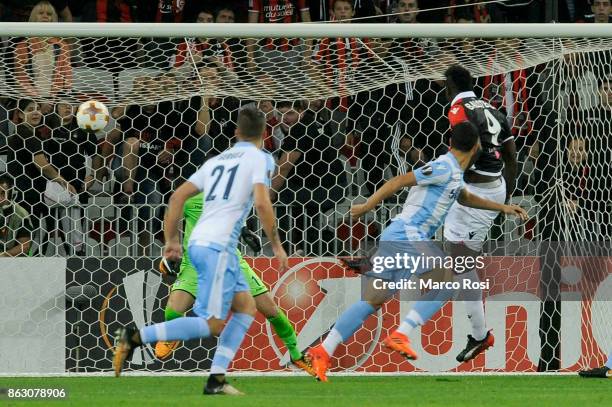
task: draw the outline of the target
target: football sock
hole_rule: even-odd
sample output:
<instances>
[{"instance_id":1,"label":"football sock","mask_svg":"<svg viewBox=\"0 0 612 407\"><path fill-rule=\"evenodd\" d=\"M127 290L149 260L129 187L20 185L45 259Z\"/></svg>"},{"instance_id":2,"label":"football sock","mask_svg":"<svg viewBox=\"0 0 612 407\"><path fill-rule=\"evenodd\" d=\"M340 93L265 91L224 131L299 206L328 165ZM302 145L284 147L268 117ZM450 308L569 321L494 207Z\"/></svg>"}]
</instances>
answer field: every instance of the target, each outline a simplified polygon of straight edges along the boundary
<instances>
[{"instance_id":1,"label":"football sock","mask_svg":"<svg viewBox=\"0 0 612 407\"><path fill-rule=\"evenodd\" d=\"M276 333L286 346L290 354L291 360L298 360L302 357L302 353L297 349L297 339L295 331L292 325L282 310L277 307L277 316L268 318L268 320L273 327Z\"/></svg>"},{"instance_id":2,"label":"football sock","mask_svg":"<svg viewBox=\"0 0 612 407\"><path fill-rule=\"evenodd\" d=\"M184 316L184 314L176 311L170 307L168 306L166 306L165 311L165 321L170 321Z\"/></svg>"},{"instance_id":3,"label":"football sock","mask_svg":"<svg viewBox=\"0 0 612 407\"><path fill-rule=\"evenodd\" d=\"M485 323L485 319L483 303L482 301L464 301L464 305L467 313L467 316L470 321L472 328L472 334L473 338L479 341L483 340L487 336L487 331Z\"/></svg>"},{"instance_id":4,"label":"football sock","mask_svg":"<svg viewBox=\"0 0 612 407\"><path fill-rule=\"evenodd\" d=\"M169 321L144 327L140 329L140 336L142 343L151 343L159 341L178 340L186 340L206 337L210 336L210 329L207 321L199 317L182 317Z\"/></svg>"},{"instance_id":5,"label":"football sock","mask_svg":"<svg viewBox=\"0 0 612 407\"><path fill-rule=\"evenodd\" d=\"M472 329L472 334L473 338L480 341L486 337L487 333L485 320L484 307L482 299L482 289L472 289L460 294L466 298L463 302L466 310L467 316L470 322ZM479 278L475 270L471 270L470 272L464 273L459 276L454 277L456 278L460 277L463 279L468 279L474 282L480 282Z\"/></svg>"},{"instance_id":6,"label":"football sock","mask_svg":"<svg viewBox=\"0 0 612 407\"><path fill-rule=\"evenodd\" d=\"M408 337L413 328L422 325L430 319L444 304L448 300L452 297L452 290L431 290L417 301L397 330Z\"/></svg>"},{"instance_id":7,"label":"football sock","mask_svg":"<svg viewBox=\"0 0 612 407\"><path fill-rule=\"evenodd\" d=\"M339 344L349 338L361 327L368 316L375 312L375 308L366 301L359 301L350 306L338 319L336 323L322 344L328 355L332 356Z\"/></svg>"},{"instance_id":8,"label":"football sock","mask_svg":"<svg viewBox=\"0 0 612 407\"><path fill-rule=\"evenodd\" d=\"M218 344L214 355L210 371L211 375L220 374L225 374L229 365L233 359L249 328L255 317L242 313L234 313L225 326L219 338Z\"/></svg>"},{"instance_id":9,"label":"football sock","mask_svg":"<svg viewBox=\"0 0 612 407\"><path fill-rule=\"evenodd\" d=\"M608 357L608 359L606 363L605 362L605 366L609 368L610 369L612 369L612 353L610 353Z\"/></svg>"}]
</instances>

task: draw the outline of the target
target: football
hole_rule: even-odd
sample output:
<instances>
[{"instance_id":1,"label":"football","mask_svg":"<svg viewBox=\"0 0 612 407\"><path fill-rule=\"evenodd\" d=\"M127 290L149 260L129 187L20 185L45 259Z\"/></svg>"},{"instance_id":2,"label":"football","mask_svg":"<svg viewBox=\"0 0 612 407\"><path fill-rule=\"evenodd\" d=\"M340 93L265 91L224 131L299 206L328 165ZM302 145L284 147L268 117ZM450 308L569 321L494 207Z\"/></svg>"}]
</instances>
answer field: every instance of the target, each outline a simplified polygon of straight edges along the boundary
<instances>
[{"instance_id":1,"label":"football","mask_svg":"<svg viewBox=\"0 0 612 407\"><path fill-rule=\"evenodd\" d=\"M95 132L102 130L109 124L109 112L107 107L101 102L94 100L83 102L78 108L76 116L78 126L83 130Z\"/></svg>"}]
</instances>

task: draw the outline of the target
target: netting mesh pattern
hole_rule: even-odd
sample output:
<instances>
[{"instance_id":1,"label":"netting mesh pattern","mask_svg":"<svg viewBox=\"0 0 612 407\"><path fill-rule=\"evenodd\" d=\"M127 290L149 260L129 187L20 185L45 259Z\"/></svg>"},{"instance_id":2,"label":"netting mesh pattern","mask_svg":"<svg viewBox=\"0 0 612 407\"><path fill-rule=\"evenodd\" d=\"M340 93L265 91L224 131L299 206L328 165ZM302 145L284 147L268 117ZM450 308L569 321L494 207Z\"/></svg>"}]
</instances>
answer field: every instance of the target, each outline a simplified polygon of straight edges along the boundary
<instances>
[{"instance_id":1,"label":"netting mesh pattern","mask_svg":"<svg viewBox=\"0 0 612 407\"><path fill-rule=\"evenodd\" d=\"M469 39L465 38L419 39L414 38L392 39L366 38L284 39L278 38L265 40L249 39L174 38L166 39L109 38L8 38L4 45L6 55L2 63L3 78L0 88L5 95L16 98L27 96L50 100L59 94L68 92L73 96L95 94L112 104L145 103L153 101L186 99L195 95L282 100L317 99L355 94L361 91L375 90L390 84L425 79L442 79L444 70L450 63L460 63L469 69L475 77L511 72L521 68L529 68L557 59L562 55L611 49L612 39ZM163 73L172 73L176 83L154 84L144 87L137 86L140 80L157 76Z\"/></svg>"},{"instance_id":2,"label":"netting mesh pattern","mask_svg":"<svg viewBox=\"0 0 612 407\"><path fill-rule=\"evenodd\" d=\"M149 314L141 323L158 321L165 286L148 272L154 265L128 265L111 275L103 261L120 262L136 258L148 263L162 252L161 220L169 194L207 159L232 145L239 107L254 103L268 115L264 147L274 155L279 166L292 163L274 186L274 199L281 235L291 256L306 257L355 255L378 238L385 225L399 210L407 191L392 198L359 223L345 218L351 203L361 202L388 178L420 166L448 150L448 101L442 79L448 64L461 63L476 77L476 94L504 113L518 148L519 173L512 201L528 208L532 220L524 224L499 217L495 222L488 239L505 243L504 255L535 255L532 241L609 241L611 233L611 196L612 124L611 39L508 39L504 40L339 38L306 40L79 38L10 38L0 65L0 115L4 164L16 183L10 198L29 216L4 243L8 251L21 236L33 237L27 251L36 256L83 256L83 265L73 267L67 282L96 287L86 348L91 355L89 368L107 369L108 352L99 338L112 341L112 331L98 320L132 322L134 310L115 302L126 295L119 287L130 275L141 284L151 284L149 299L139 302ZM357 358L384 329L371 320L356 340L338 366L375 366L382 371L404 370L405 364L378 353L370 361ZM108 105L112 118L106 130L91 135L78 129L73 115L80 101L96 99ZM521 328L529 324L523 308L511 308L508 337L523 353L512 360L516 370L533 370L538 363L528 341ZM454 335L448 306L423 332L425 351L435 354L448 352ZM300 332L310 317L306 310L321 304L323 292L318 277L307 276L291 289L302 290L309 285L317 292L295 304L281 303ZM590 364L605 350L601 338L611 338L609 321L586 329L579 366ZM276 369L273 346L253 344L250 353L263 346L259 360L241 355L235 363L238 369ZM214 344L207 343L196 351L185 348L172 359L178 369L199 369ZM543 368L556 367L562 330L552 322L542 337L553 349ZM609 302L584 302L582 312L605 322ZM562 314L555 302L542 305L541 318L552 320ZM77 327L81 310L71 306L70 329ZM399 305L388 306L381 318L397 318ZM258 221L252 216L247 226L262 235ZM269 266L255 262L257 270L268 273ZM105 318L97 315L107 298ZM278 275L264 279L273 287ZM486 369L483 360L471 368ZM264 239L264 255L272 254ZM142 352L141 362L152 356Z\"/></svg>"}]
</instances>

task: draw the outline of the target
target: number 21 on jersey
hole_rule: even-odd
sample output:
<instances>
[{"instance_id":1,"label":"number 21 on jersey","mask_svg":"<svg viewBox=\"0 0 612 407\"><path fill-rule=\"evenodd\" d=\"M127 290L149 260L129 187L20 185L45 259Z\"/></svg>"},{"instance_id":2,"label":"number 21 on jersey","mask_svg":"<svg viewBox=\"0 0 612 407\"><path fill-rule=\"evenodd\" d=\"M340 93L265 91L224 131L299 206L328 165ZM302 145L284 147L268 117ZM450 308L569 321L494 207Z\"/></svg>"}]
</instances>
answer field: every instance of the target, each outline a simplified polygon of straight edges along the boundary
<instances>
[{"instance_id":1,"label":"number 21 on jersey","mask_svg":"<svg viewBox=\"0 0 612 407\"><path fill-rule=\"evenodd\" d=\"M231 192L237 170L238 170L239 164L226 170L225 165L219 165L213 168L211 175L213 182L211 189L206 197L206 201L212 201L216 199L218 193L216 188L221 188L223 192L222 199L227 200ZM226 178L225 187L219 185L222 178ZM224 177L227 172L228 176Z\"/></svg>"}]
</instances>

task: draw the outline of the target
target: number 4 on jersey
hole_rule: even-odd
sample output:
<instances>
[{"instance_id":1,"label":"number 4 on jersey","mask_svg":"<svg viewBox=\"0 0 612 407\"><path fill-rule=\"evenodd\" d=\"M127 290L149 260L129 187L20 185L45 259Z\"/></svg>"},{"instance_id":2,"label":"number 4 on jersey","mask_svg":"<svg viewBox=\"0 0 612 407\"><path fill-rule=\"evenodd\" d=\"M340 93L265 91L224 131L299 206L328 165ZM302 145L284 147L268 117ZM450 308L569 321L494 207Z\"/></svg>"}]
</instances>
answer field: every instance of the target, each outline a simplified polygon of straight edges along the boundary
<instances>
[{"instance_id":1,"label":"number 4 on jersey","mask_svg":"<svg viewBox=\"0 0 612 407\"><path fill-rule=\"evenodd\" d=\"M483 109L487 122L488 132L492 135L491 142L494 146L499 146L499 142L498 139L502 129L501 125L498 120L494 116L488 109Z\"/></svg>"}]
</instances>

